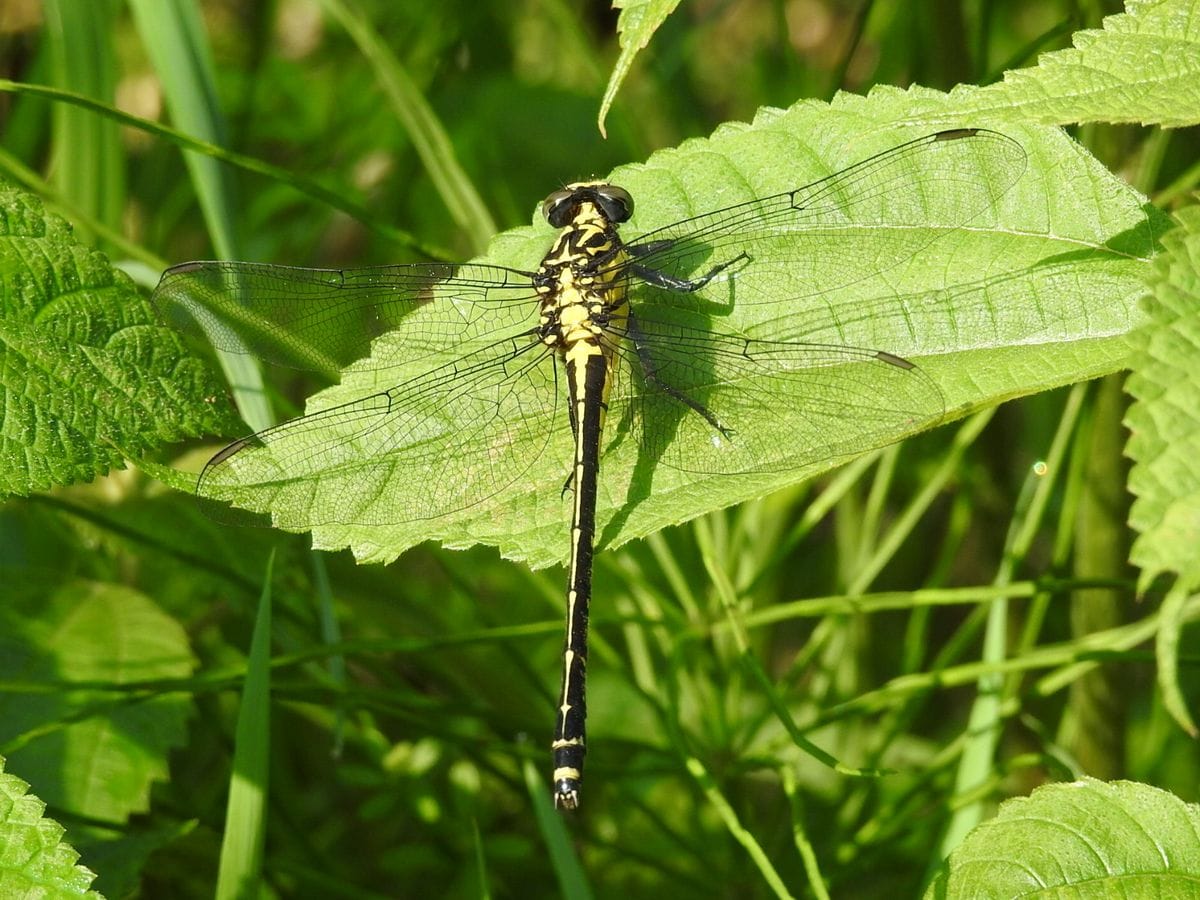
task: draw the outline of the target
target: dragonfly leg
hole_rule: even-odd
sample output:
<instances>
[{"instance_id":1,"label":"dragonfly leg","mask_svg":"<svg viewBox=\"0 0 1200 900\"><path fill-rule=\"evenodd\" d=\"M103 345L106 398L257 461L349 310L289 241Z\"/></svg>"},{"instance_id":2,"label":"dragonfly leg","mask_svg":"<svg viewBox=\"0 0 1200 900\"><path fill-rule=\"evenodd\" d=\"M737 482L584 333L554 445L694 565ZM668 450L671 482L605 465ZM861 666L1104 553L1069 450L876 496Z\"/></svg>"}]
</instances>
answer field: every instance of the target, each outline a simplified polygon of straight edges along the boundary
<instances>
[{"instance_id":1,"label":"dragonfly leg","mask_svg":"<svg viewBox=\"0 0 1200 900\"><path fill-rule=\"evenodd\" d=\"M626 321L626 332L634 347L647 382L699 414L715 429L723 436L728 439L732 438L735 432L723 425L713 412L700 403L661 379L657 373L657 366L631 310Z\"/></svg>"},{"instance_id":2,"label":"dragonfly leg","mask_svg":"<svg viewBox=\"0 0 1200 900\"><path fill-rule=\"evenodd\" d=\"M573 488L575 474L573 468L565 480L560 493L560 499L563 499ZM569 418L573 437L577 437L577 430L578 426L575 408L574 404L568 404Z\"/></svg>"},{"instance_id":3,"label":"dragonfly leg","mask_svg":"<svg viewBox=\"0 0 1200 900\"><path fill-rule=\"evenodd\" d=\"M719 274L737 263L752 259L747 251L743 251L736 256L711 268L708 272L698 278L690 279L678 278L665 272L645 266L634 265L633 270L642 280L654 286L673 291L691 293L700 290ZM660 248L656 242L638 247L628 247L629 252L636 257Z\"/></svg>"}]
</instances>

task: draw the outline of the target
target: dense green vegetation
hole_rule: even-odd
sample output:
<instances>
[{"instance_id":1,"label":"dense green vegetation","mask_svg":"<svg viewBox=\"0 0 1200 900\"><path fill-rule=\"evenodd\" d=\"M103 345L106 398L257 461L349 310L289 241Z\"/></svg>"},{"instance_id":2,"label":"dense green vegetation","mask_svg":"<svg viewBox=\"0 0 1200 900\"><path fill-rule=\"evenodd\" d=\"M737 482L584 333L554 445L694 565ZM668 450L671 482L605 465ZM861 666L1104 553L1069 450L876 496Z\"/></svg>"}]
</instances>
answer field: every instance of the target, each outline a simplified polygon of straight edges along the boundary
<instances>
[{"instance_id":1,"label":"dense green vegetation","mask_svg":"<svg viewBox=\"0 0 1200 900\"><path fill-rule=\"evenodd\" d=\"M0 16L0 489L0 847L0 897L77 895L90 887L109 896L236 896L248 877L276 896L908 897L1038 880L1185 893L1200 873L1194 835L1199 758L1189 733L1197 575L1195 330L1197 219L1168 217L1200 177L1192 124L1200 110L1196 12L1185 0L1113 5L1023 0L941 3L738 0L680 5L529 2L10 0ZM559 672L568 509L559 469L454 520L332 530L309 535L231 527L207 517L188 490L204 460L247 427L295 417L316 390L353 391L380 372L381 349L342 380L271 371L191 345L157 320L146 300L165 265L208 257L327 267L472 259L529 269L551 240L536 206L563 182L611 175L638 198L631 235L745 197L795 187L918 135L968 125L1002 131L1024 150L980 216L879 276L904 304L883 303L864 281L836 295L785 287L769 315L735 310L726 324L777 339L845 337L913 360L941 395L909 419L862 429L877 444L803 456L796 468L753 481L640 470L632 441L603 468L589 691L589 755L582 810L562 817L549 804L548 745ZM832 251L808 269L821 283L838 268ZM1034 789L1090 775L1099 782Z\"/></svg>"}]
</instances>

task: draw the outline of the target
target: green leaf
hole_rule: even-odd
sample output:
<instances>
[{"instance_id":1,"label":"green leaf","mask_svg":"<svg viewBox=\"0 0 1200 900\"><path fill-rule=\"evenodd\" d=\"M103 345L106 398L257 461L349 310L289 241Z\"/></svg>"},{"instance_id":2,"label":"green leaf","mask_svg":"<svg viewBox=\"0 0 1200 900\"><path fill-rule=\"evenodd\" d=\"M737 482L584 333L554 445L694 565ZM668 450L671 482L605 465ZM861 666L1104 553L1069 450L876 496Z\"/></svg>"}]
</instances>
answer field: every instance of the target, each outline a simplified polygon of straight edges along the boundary
<instances>
[{"instance_id":1,"label":"green leaf","mask_svg":"<svg viewBox=\"0 0 1200 900\"><path fill-rule=\"evenodd\" d=\"M1043 54L1036 66L1007 72L1003 81L965 94L964 114L1022 116L1027 120L1051 124L1066 124L1092 122L1156 124L1167 127L1184 127L1200 122L1200 8L1194 0L1128 0L1125 13L1104 18L1102 30L1083 30L1072 35L1074 48Z\"/></svg>"},{"instance_id":2,"label":"green leaf","mask_svg":"<svg viewBox=\"0 0 1200 900\"><path fill-rule=\"evenodd\" d=\"M95 878L94 873L76 863L78 855L71 846L61 841L65 830L57 822L43 817L45 803L27 792L30 785L4 770L6 761L0 756L0 887L0 896L13 898L24 897L54 898L81 897L101 898L100 894L87 889Z\"/></svg>"},{"instance_id":3,"label":"green leaf","mask_svg":"<svg viewBox=\"0 0 1200 900\"><path fill-rule=\"evenodd\" d=\"M611 546L800 481L872 448L1007 399L1115 371L1126 365L1126 333L1140 320L1137 303L1162 217L1058 130L1004 128L1017 143L971 171L922 169L920 180L931 195L879 198L882 226L788 232L760 249L742 278L759 279L745 304L729 303L712 317L723 331L773 341L800 340L883 350L921 365L909 379L872 362L838 369L862 398L873 380L883 409L912 410L880 430L867 410L838 407L837 436L789 431L766 404L744 411L737 430L761 445L794 448L792 468L746 476L687 472L640 457L636 441L618 421L609 424L598 502L600 545ZM413 544L433 538L455 548L486 542L538 567L561 559L566 552L564 483L571 459L570 430L559 394L546 386L512 396L524 415L501 449L510 466L539 461L509 487L466 508L437 518L421 517L421 501L442 485L471 484L490 463L484 447L464 456L450 423L420 445L423 466L407 465L404 449L345 456L339 465L281 472L268 452L249 447L238 454L238 483L213 495L271 516L282 529L312 530L317 548L351 547L362 560L388 561ZM928 132L894 126L913 105L895 91L761 112L752 125L723 126L712 138L656 154L645 164L619 168L610 177L637 197L637 212L623 232L627 239L695 214L795 188ZM376 395L462 355L480 335L464 320L463 341L436 358L420 339L420 315L432 316L428 329L451 327L453 300L448 297L420 309L407 344L403 328L376 341L372 356L345 369L342 383L310 399L309 413ZM553 238L543 224L500 235L487 260L527 271L535 268ZM329 429L309 428L283 449L313 459L350 439L328 413ZM961 189L993 193L967 227L952 232L927 216L953 218ZM826 402L793 378L793 394L776 396L779 410ZM523 328L523 308L517 303L488 308L489 322L510 315L501 334ZM883 271L845 275L848 261L884 259ZM1033 163L1007 192L1025 156ZM733 243L713 252L736 255ZM940 95L920 91L923 103ZM858 428L873 439L852 438Z\"/></svg>"},{"instance_id":4,"label":"green leaf","mask_svg":"<svg viewBox=\"0 0 1200 900\"><path fill-rule=\"evenodd\" d=\"M618 22L621 52L613 68L601 102L597 120L601 135L606 136L605 121L609 110L622 83L629 72L638 53L648 45L654 33L677 6L680 0L614 0L613 7L621 10Z\"/></svg>"},{"instance_id":5,"label":"green leaf","mask_svg":"<svg viewBox=\"0 0 1200 900\"><path fill-rule=\"evenodd\" d=\"M149 307L123 274L113 269L105 256L74 241L69 227L59 217L46 214L37 199L0 181L0 397L4 410L0 433L0 494L20 494L90 479L130 457L140 456L184 436L207 432L230 421L229 413L211 401L224 395L207 368L185 352L177 335L156 321Z\"/></svg>"},{"instance_id":6,"label":"green leaf","mask_svg":"<svg viewBox=\"0 0 1200 900\"><path fill-rule=\"evenodd\" d=\"M1069 784L1056 784L1036 789L1030 797L1013 799L1002 804L996 818L975 828L950 856L924 897L929 898L977 897L1006 898L1022 896L1088 898L1133 897L1182 898L1195 896L1200 879L1200 809L1161 790L1131 782L1104 783L1091 778Z\"/></svg>"},{"instance_id":7,"label":"green leaf","mask_svg":"<svg viewBox=\"0 0 1200 900\"><path fill-rule=\"evenodd\" d=\"M31 587L24 597L11 590L0 612L0 677L10 685L0 701L0 743L18 748L8 753L11 762L48 801L75 814L114 824L148 808L150 784L167 776L167 753L184 742L190 703L185 694L147 695L63 686L49 694L44 686L58 682L99 682L113 685L188 677L195 668L187 637L180 626L140 593L121 586L78 582L60 588L50 597ZM27 693L19 689L23 683L31 686Z\"/></svg>"},{"instance_id":8,"label":"green leaf","mask_svg":"<svg viewBox=\"0 0 1200 900\"><path fill-rule=\"evenodd\" d=\"M1194 735L1196 729L1178 681L1178 657L1185 601L1200 583L1200 465L1200 389L1194 376L1200 361L1200 208L1188 207L1178 213L1179 228L1167 235L1150 278L1152 292L1144 303L1149 320L1131 335L1133 371L1126 388L1135 399L1124 421L1131 434L1125 451L1134 461L1127 484L1136 498L1129 513L1129 523L1138 533L1130 553L1131 561L1141 569L1137 586L1144 593L1158 577L1172 572L1178 579L1164 600L1162 626L1156 638L1157 674L1166 709L1185 730Z\"/></svg>"},{"instance_id":9,"label":"green leaf","mask_svg":"<svg viewBox=\"0 0 1200 900\"><path fill-rule=\"evenodd\" d=\"M1144 302L1149 319L1131 335L1133 371L1126 387L1135 400L1125 420L1131 434L1126 453L1135 461L1129 477L1129 488L1136 497L1130 512L1130 523L1138 533L1131 552L1131 561L1141 568L1139 591L1145 591L1153 580L1166 572L1177 573L1186 589L1200 585L1200 424L1200 386L1194 377L1200 366L1200 209L1192 206L1178 213L1179 228L1163 238L1164 252L1158 257L1150 275L1152 292Z\"/></svg>"}]
</instances>

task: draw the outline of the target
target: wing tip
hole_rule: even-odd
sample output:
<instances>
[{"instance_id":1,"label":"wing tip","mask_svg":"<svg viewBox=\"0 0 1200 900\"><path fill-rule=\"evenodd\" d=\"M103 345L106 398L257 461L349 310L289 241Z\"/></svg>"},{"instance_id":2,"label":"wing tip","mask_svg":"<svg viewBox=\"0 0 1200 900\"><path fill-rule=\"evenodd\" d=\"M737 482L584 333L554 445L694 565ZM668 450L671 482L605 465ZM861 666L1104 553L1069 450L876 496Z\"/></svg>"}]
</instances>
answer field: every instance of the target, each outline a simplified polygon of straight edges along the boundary
<instances>
[{"instance_id":1,"label":"wing tip","mask_svg":"<svg viewBox=\"0 0 1200 900\"><path fill-rule=\"evenodd\" d=\"M874 352L874 358L884 363L906 370L912 370L917 368L916 364L904 358L886 351L878 350Z\"/></svg>"}]
</instances>

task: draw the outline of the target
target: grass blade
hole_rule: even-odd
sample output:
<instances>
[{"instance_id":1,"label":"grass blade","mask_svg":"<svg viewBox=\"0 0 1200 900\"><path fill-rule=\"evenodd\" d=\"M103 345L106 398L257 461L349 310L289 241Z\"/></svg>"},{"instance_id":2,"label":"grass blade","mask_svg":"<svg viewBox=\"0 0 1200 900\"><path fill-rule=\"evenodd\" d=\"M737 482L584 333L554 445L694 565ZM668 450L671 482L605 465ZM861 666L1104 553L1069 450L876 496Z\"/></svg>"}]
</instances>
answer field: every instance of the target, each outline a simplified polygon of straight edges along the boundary
<instances>
[{"instance_id":1,"label":"grass blade","mask_svg":"<svg viewBox=\"0 0 1200 900\"><path fill-rule=\"evenodd\" d=\"M247 667L236 731L236 740L216 894L217 900L229 900L257 896L265 836L265 814L269 769L271 585L273 554L266 569Z\"/></svg>"},{"instance_id":2,"label":"grass blade","mask_svg":"<svg viewBox=\"0 0 1200 900\"><path fill-rule=\"evenodd\" d=\"M399 60L385 44L367 20L341 0L322 0L322 5L349 33L371 65L395 112L408 131L416 150L452 217L470 238L474 248L481 252L497 229L485 205L459 163L449 136Z\"/></svg>"}]
</instances>

